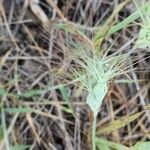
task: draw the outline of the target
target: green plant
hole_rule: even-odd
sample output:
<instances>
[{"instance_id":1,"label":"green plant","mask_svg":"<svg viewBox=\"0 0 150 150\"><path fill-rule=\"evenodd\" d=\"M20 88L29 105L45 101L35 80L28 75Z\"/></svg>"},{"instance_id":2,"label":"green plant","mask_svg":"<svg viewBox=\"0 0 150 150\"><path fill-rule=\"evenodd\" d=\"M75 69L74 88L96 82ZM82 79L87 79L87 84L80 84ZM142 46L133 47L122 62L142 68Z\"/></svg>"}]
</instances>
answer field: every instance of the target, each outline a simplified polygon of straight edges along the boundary
<instances>
[{"instance_id":1,"label":"green plant","mask_svg":"<svg viewBox=\"0 0 150 150\"><path fill-rule=\"evenodd\" d=\"M104 139L98 138L96 138L96 140L97 146L99 150L113 150L111 149L116 150L145 150L149 149L150 143L150 142L138 142L133 146L131 148L124 146L124 145L112 142L109 141Z\"/></svg>"},{"instance_id":2,"label":"green plant","mask_svg":"<svg viewBox=\"0 0 150 150\"><path fill-rule=\"evenodd\" d=\"M68 55L80 65L80 70L72 68L70 69L73 71L77 78L86 89L88 93L86 100L87 105L89 106L93 115L92 138L92 149L95 150L96 148L95 142L96 122L97 115L102 104L102 102L108 91L109 83L113 78L121 74L126 74L127 70L128 72L128 67L125 67L126 62L129 57L130 59L130 54L134 52L134 48L125 54L119 53L115 53L111 55L107 55L110 49L104 53L101 48L102 42L105 38L118 31L123 28L127 27L130 23L134 21L142 15L139 12L139 11L144 14L148 14L150 10L149 6L145 5L141 7L135 12L128 17L126 19L119 23L114 25L112 24L115 14L117 14L129 1L123 1L125 2L121 3L108 19L104 24L97 27L95 31L96 31L92 39L89 39L84 33L79 26L76 26L72 23L65 22L58 24L57 23L57 28L60 28L68 32L83 38L83 39L82 43L81 41L69 42L67 40L66 44L69 48L70 51Z\"/></svg>"},{"instance_id":3,"label":"green plant","mask_svg":"<svg viewBox=\"0 0 150 150\"><path fill-rule=\"evenodd\" d=\"M138 17L144 18L144 14L147 14L150 10L148 6L144 5L140 8L136 1L134 1L137 7L137 11L132 14L127 18L118 24L114 24L113 20L116 14L132 0L126 0L118 6L106 21L106 22L99 26L94 29L94 35L92 39L88 38L84 32L84 30L70 22L56 23L56 28L60 28L74 35L78 35L78 36L83 38L83 41L76 41L74 42L70 41L66 41L66 45L68 46L70 50L69 55L80 65L80 69L70 68L76 76L75 80L80 82L85 89L87 90L88 94L86 100L86 102L90 109L93 114L92 137L92 149L95 150L96 148L96 121L97 115L102 104L103 100L108 92L109 88L109 83L117 76L122 74L126 74L128 71L128 67L126 67L126 62L129 57L130 59L130 54L134 52L132 50L124 54L120 52L120 53L117 52L110 55L107 54L111 50L111 46L106 52L103 52L101 46L106 37L108 37L123 28L127 27L131 22L135 21ZM59 88L65 100L68 101L65 88L61 85L57 86L38 90L31 90L17 96L27 98L37 96L50 90L54 89ZM149 39L149 28L147 21L140 32L139 37L137 41L137 45L141 45L143 48L148 45ZM11 113L15 112L19 113L28 112L36 112L36 110L25 108L13 108L9 109L5 109L3 110ZM5 92L2 88L0 94ZM4 59L0 64L2 65L5 61ZM68 109L64 108L66 111ZM147 20L149 22L147 18L146 22Z\"/></svg>"},{"instance_id":4,"label":"green plant","mask_svg":"<svg viewBox=\"0 0 150 150\"><path fill-rule=\"evenodd\" d=\"M90 108L93 113L93 121L92 136L93 146L93 150L95 149L95 137L96 121L97 115L99 111L100 105L101 107L102 102L108 91L108 89L109 81L116 76L121 74L126 71L125 70L123 67L130 53L124 54L114 55L107 56L104 54L101 58L97 58L91 55L87 55L86 52L84 53L86 54L78 54L78 56L80 59L80 63L82 70L82 74L81 74L76 71L76 73L80 79L80 81L84 87L86 87L88 94L86 101L87 104ZM86 51L84 50L83 48L83 51ZM78 49L80 48L75 48Z\"/></svg>"},{"instance_id":5,"label":"green plant","mask_svg":"<svg viewBox=\"0 0 150 150\"><path fill-rule=\"evenodd\" d=\"M145 15L141 10L141 8L140 10L141 6L145 5L143 4L142 3L142 2L137 1L139 0L134 0L134 3L137 8L137 10L140 15L142 21L141 26L141 28L139 32L138 38L136 42L136 47L141 48L149 48L150 44L150 23L149 25L150 21L150 16L149 14ZM147 5L147 9L149 9L150 5L150 3L148 3L144 4Z\"/></svg>"}]
</instances>

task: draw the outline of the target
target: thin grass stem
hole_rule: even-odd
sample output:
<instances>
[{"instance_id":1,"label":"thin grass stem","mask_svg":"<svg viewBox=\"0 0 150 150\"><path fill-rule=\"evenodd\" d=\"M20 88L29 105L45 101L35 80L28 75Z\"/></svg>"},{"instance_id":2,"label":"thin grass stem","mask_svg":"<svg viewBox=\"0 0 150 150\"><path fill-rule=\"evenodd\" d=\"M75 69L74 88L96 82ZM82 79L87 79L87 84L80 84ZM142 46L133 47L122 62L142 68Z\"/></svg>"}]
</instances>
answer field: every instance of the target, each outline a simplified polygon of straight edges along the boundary
<instances>
[{"instance_id":1,"label":"thin grass stem","mask_svg":"<svg viewBox=\"0 0 150 150\"><path fill-rule=\"evenodd\" d=\"M97 112L93 112L93 120L92 133L92 150L96 150L96 126L97 116Z\"/></svg>"}]
</instances>

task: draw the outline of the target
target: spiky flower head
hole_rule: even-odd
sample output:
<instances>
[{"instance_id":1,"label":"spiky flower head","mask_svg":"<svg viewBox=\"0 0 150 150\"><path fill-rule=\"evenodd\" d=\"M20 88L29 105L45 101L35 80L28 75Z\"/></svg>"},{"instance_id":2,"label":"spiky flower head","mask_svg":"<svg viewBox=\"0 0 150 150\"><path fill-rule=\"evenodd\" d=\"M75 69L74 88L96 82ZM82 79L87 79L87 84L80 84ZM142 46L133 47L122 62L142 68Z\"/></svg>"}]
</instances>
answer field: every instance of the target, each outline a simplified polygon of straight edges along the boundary
<instances>
[{"instance_id":1,"label":"spiky flower head","mask_svg":"<svg viewBox=\"0 0 150 150\"><path fill-rule=\"evenodd\" d=\"M86 99L86 102L90 108L94 113L98 113L100 107L104 98L106 95L108 91L108 84L111 79L116 76L120 74L121 74L124 69L122 68L126 62L126 60L129 55L130 54L114 54L107 56L107 54L101 55L103 56L99 58L94 56L89 50L84 48L86 47L76 45L76 51L78 52L73 52L72 55L74 55L75 54L78 59L76 59L79 64L80 64L80 68L82 68L82 73L79 73L76 69L75 72L83 86L87 89L88 93L88 95Z\"/></svg>"}]
</instances>

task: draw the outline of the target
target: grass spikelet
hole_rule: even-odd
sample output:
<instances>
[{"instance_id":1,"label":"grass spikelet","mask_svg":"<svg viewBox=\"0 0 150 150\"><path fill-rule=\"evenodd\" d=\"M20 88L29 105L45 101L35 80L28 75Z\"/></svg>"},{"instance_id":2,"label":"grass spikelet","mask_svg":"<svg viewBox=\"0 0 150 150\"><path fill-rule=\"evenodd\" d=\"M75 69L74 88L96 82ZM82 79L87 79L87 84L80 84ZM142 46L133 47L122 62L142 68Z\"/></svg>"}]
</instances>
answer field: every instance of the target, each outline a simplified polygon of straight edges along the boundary
<instances>
[{"instance_id":1,"label":"grass spikelet","mask_svg":"<svg viewBox=\"0 0 150 150\"><path fill-rule=\"evenodd\" d=\"M94 50L91 50L86 44L82 43L75 43L71 42L70 44L69 42L69 48L70 50L69 55L79 64L80 68L79 70L75 68L75 69L70 68L72 69L72 70L79 80L79 81L85 88L88 92L88 94L86 100L87 105L89 106L93 114L92 138L93 144L93 148L91 149L95 150L95 137L96 121L97 115L102 104L103 100L106 95L108 91L109 82L115 77L121 74L126 71L126 69L125 65L128 58L131 52L127 52L126 54L118 53L117 52L111 55L107 56L108 51L107 50L106 54L100 55L102 57L97 57L94 52Z\"/></svg>"},{"instance_id":2,"label":"grass spikelet","mask_svg":"<svg viewBox=\"0 0 150 150\"><path fill-rule=\"evenodd\" d=\"M112 58L110 57L106 57L98 59L94 59L90 60L92 58L88 58L86 62L86 69L85 67L87 79L89 79L89 81L87 82L85 81L81 81L81 83L84 82L85 86L86 84L87 89L89 92L89 94L87 98L87 103L94 113L97 113L102 103L102 101L107 93L108 91L108 83L112 78L121 73L120 70L122 68L120 68L123 62L123 58L124 59L121 54L119 56L115 56Z\"/></svg>"},{"instance_id":3,"label":"grass spikelet","mask_svg":"<svg viewBox=\"0 0 150 150\"><path fill-rule=\"evenodd\" d=\"M75 61L79 64L82 71L81 70L81 74L78 70L74 70L75 74L79 79L79 80L83 86L87 89L88 93L88 95L86 101L90 108L94 113L98 113L100 107L104 98L108 91L108 85L110 80L116 76L120 74L121 74L124 69L123 67L129 54L130 53L124 54L115 54L108 56L104 55L100 55L103 56L99 58L97 57L93 54L93 50L91 51L84 45L85 46L81 46L78 44L75 46L74 44L74 50L71 50L72 57L73 57Z\"/></svg>"}]
</instances>

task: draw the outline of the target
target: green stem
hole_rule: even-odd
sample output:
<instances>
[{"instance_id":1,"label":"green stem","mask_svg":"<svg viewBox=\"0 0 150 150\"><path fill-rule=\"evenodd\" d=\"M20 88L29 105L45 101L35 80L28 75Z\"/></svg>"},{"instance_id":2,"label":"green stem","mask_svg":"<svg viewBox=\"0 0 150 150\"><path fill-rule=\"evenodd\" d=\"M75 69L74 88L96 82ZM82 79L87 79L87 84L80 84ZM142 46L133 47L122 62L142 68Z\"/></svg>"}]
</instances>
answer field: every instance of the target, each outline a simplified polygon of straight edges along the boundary
<instances>
[{"instance_id":1,"label":"green stem","mask_svg":"<svg viewBox=\"0 0 150 150\"><path fill-rule=\"evenodd\" d=\"M96 140L96 125L97 117L97 112L95 113L94 111L93 114L93 120L92 133L92 150L96 150L96 142L95 144Z\"/></svg>"}]
</instances>

